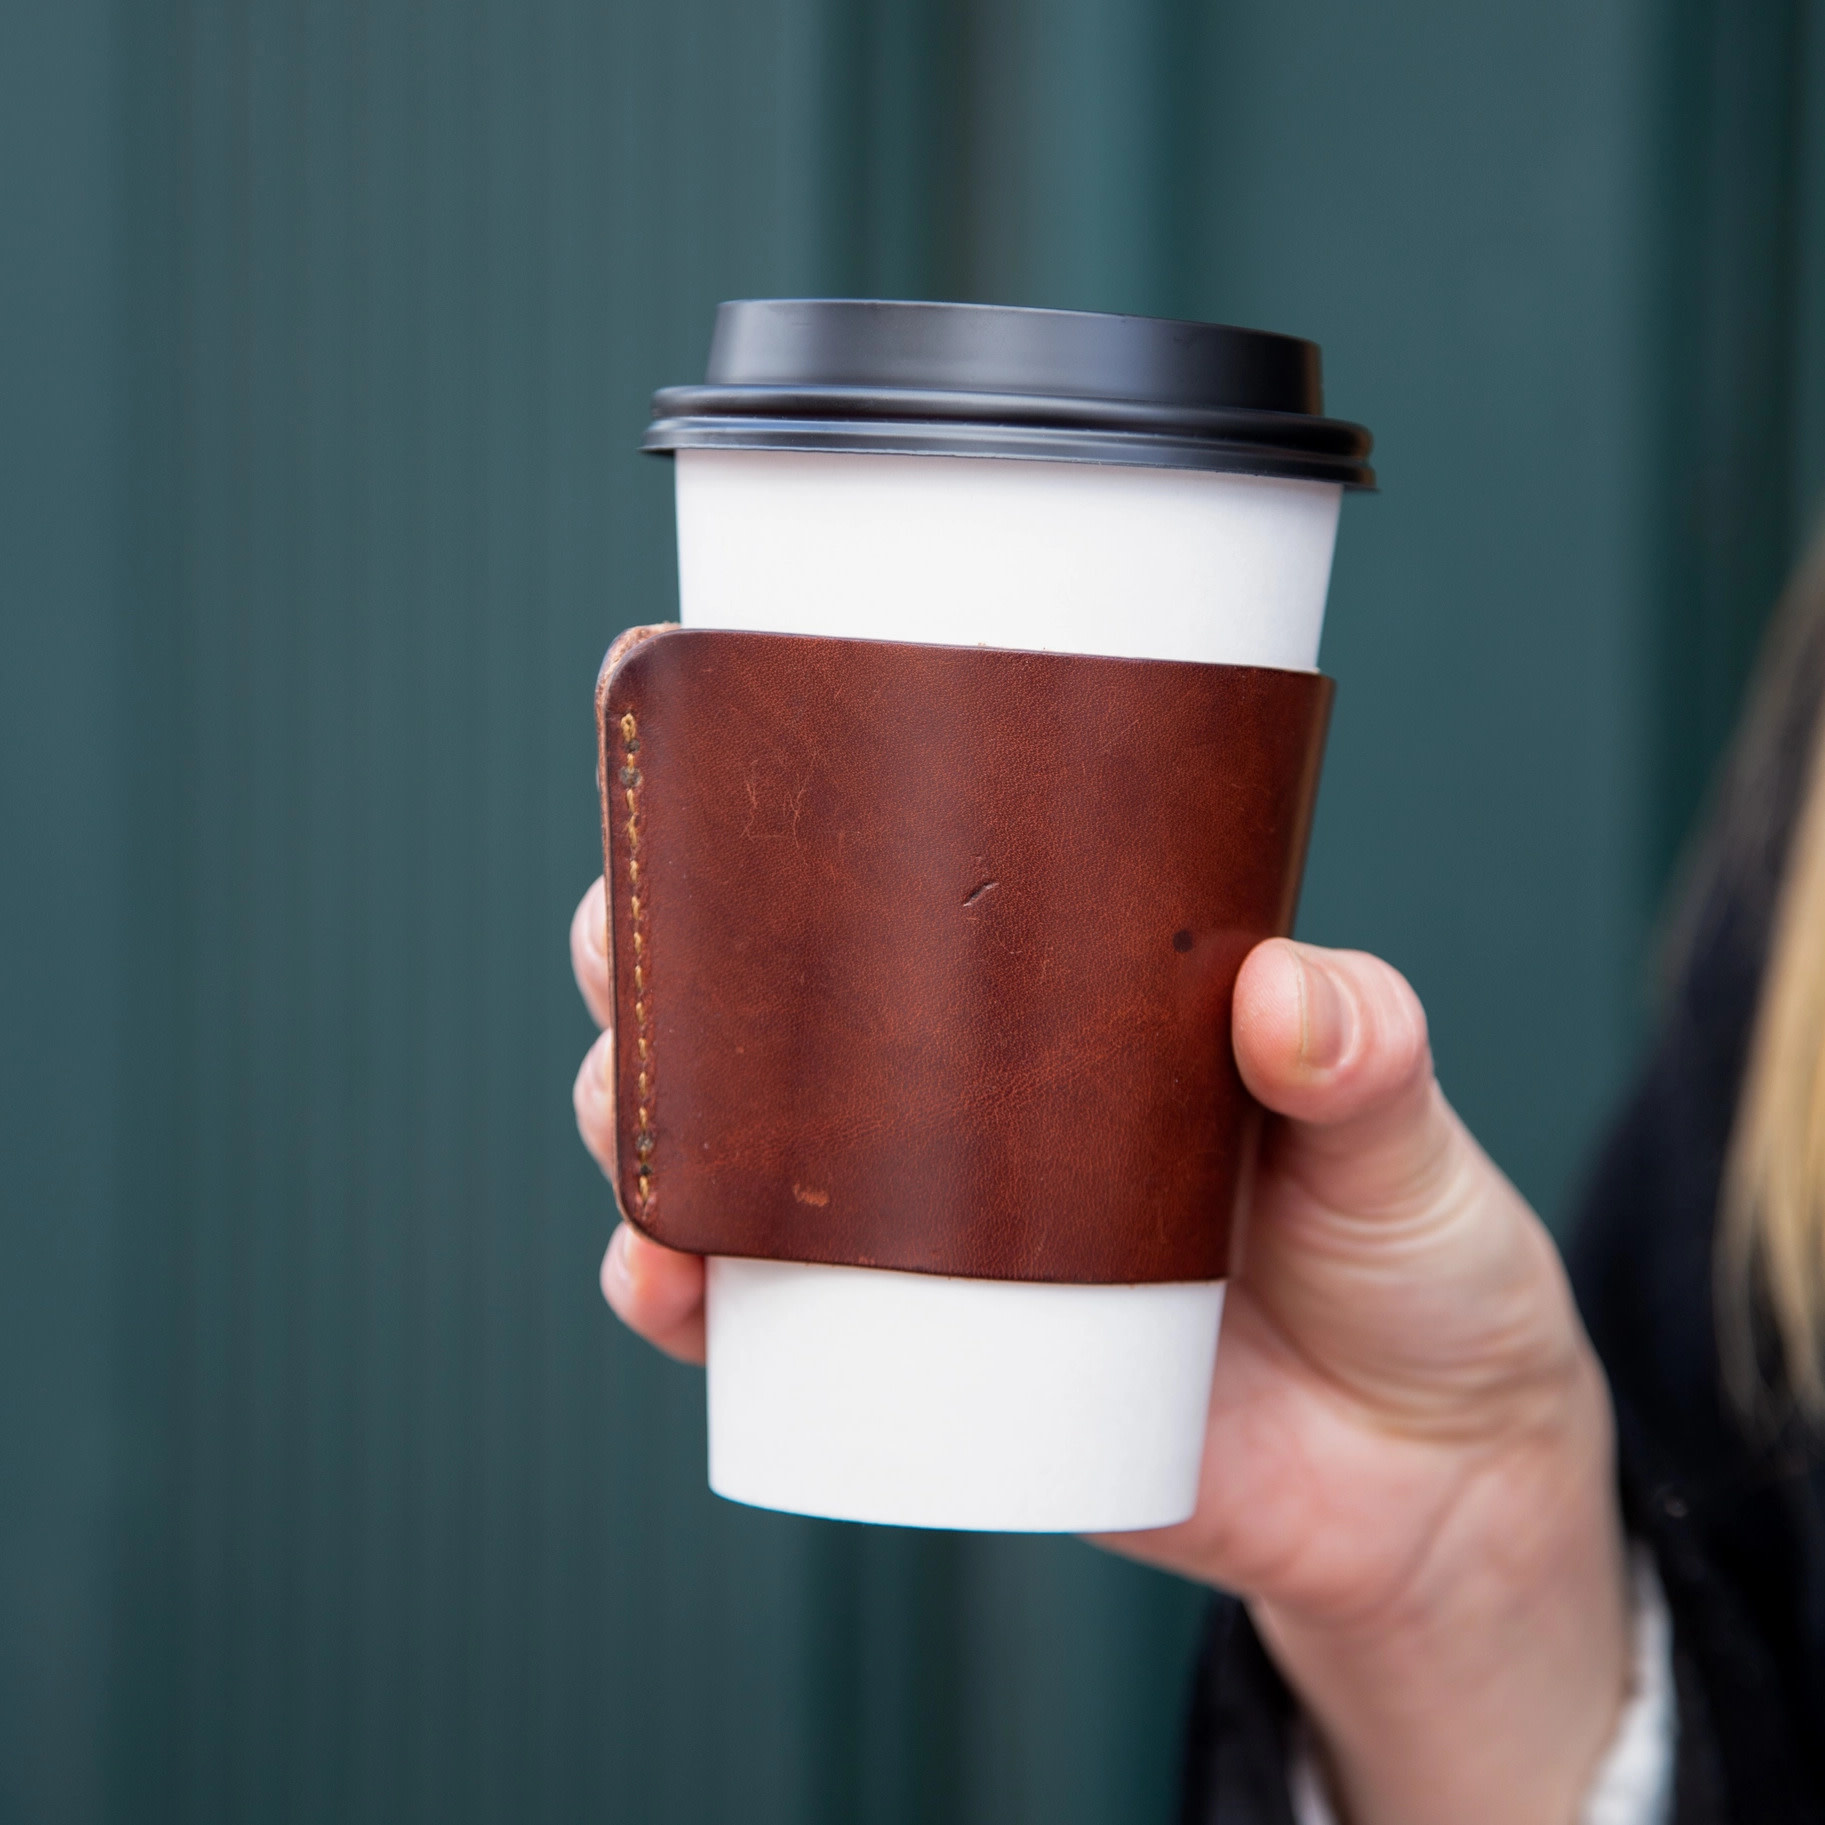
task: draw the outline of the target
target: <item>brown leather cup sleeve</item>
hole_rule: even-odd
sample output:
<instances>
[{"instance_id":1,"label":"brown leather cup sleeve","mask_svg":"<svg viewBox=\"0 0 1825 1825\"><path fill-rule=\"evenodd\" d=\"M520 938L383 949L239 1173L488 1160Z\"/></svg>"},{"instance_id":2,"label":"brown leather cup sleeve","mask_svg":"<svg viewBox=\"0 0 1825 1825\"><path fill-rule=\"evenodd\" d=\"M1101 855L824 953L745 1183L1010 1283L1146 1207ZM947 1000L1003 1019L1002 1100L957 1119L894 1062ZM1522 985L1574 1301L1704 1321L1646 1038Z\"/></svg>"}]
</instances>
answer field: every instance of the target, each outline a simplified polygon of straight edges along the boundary
<instances>
[{"instance_id":1,"label":"brown leather cup sleeve","mask_svg":"<svg viewBox=\"0 0 1825 1825\"><path fill-rule=\"evenodd\" d=\"M1241 960L1258 940L1291 928L1332 691L1317 673L659 627L622 636L604 664L597 696L616 1015L618 1195L627 1218L658 1241L689 1251L1030 1281L1134 1283L1222 1277L1233 1211L1250 1175L1259 1122L1230 1050L1230 1001Z\"/></svg>"}]
</instances>

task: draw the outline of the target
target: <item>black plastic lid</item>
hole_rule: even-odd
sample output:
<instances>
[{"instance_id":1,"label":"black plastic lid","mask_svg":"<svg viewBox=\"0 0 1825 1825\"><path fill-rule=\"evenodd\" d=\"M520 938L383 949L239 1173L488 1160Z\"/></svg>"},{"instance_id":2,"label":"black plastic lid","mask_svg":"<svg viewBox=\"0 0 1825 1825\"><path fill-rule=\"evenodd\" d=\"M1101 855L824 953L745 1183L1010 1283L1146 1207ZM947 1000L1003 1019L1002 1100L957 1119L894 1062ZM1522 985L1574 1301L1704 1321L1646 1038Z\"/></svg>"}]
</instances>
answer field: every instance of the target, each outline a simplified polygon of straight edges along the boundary
<instances>
[{"instance_id":1,"label":"black plastic lid","mask_svg":"<svg viewBox=\"0 0 1825 1825\"><path fill-rule=\"evenodd\" d=\"M1166 319L967 304L836 300L742 300L718 308L705 384L658 391L642 448L661 454L703 448L967 455L1216 470L1374 486L1369 433L1359 426L1322 417L1321 351L1311 342L1266 332Z\"/></svg>"}]
</instances>

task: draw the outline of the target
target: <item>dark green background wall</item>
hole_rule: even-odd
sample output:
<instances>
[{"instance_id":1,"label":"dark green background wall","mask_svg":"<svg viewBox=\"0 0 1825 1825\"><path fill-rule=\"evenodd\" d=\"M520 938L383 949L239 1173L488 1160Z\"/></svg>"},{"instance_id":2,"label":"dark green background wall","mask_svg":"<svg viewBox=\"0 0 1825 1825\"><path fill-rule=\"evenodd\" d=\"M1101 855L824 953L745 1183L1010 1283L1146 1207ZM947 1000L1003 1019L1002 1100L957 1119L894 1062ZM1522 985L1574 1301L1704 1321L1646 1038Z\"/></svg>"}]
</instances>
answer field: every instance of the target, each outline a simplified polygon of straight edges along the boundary
<instances>
[{"instance_id":1,"label":"dark green background wall","mask_svg":"<svg viewBox=\"0 0 1825 1825\"><path fill-rule=\"evenodd\" d=\"M933 295L1215 316L1320 338L1333 408L1376 429L1384 494L1347 508L1325 656L1342 689L1305 910L1309 935L1384 950L1426 994L1446 1084L1496 1155L1555 1221L1644 1024L1648 939L1662 887L1825 470L1825 21L1818 0L1394 0L487 0L413 5L343 0L0 0L0 1034L0 1817L36 1820L1125 1820L1163 1817L1196 1594L1066 1542L919 1536L806 1523L722 1506L702 1489L701 1382L617 1336L593 1288L611 1205L571 1133L567 1086L588 1030L567 979L565 921L593 866L589 690L605 642L673 602L669 474L632 454L650 389L698 373L716 299L771 291Z\"/></svg>"}]
</instances>

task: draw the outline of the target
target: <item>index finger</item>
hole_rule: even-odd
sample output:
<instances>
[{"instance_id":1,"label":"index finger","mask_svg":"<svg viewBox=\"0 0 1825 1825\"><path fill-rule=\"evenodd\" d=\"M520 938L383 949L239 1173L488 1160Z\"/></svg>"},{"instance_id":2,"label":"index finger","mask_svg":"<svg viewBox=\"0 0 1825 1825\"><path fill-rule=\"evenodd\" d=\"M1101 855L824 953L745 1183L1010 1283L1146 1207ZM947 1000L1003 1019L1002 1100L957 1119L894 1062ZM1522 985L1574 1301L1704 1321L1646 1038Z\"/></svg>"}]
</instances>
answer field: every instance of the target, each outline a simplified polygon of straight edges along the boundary
<instances>
[{"instance_id":1,"label":"index finger","mask_svg":"<svg viewBox=\"0 0 1825 1825\"><path fill-rule=\"evenodd\" d=\"M603 880L599 876L586 891L574 914L570 932L570 943L574 974L584 1002L599 1027L607 1028L613 1024L613 991L607 945L606 910Z\"/></svg>"}]
</instances>

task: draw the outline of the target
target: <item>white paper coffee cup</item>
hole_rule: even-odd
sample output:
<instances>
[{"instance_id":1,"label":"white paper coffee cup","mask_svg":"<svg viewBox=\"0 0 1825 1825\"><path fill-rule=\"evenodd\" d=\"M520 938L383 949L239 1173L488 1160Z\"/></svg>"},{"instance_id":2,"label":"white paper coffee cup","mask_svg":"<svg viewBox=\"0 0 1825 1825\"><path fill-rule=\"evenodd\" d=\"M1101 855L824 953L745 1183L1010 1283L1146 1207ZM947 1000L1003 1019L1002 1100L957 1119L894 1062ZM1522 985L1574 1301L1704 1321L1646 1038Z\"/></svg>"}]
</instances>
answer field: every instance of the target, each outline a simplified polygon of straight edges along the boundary
<instances>
[{"instance_id":1,"label":"white paper coffee cup","mask_svg":"<svg viewBox=\"0 0 1825 1825\"><path fill-rule=\"evenodd\" d=\"M786 435L780 448L661 444L675 450L682 623L686 626L1314 669L1344 480L1122 461L1050 460L1041 452L898 454L891 441ZM1095 1532L1153 1528L1185 1519L1195 1507L1225 1283L1100 1286L1017 1283L788 1262L714 1258L708 1274L709 1479L718 1494L765 1507L840 1519L962 1529Z\"/></svg>"}]
</instances>

